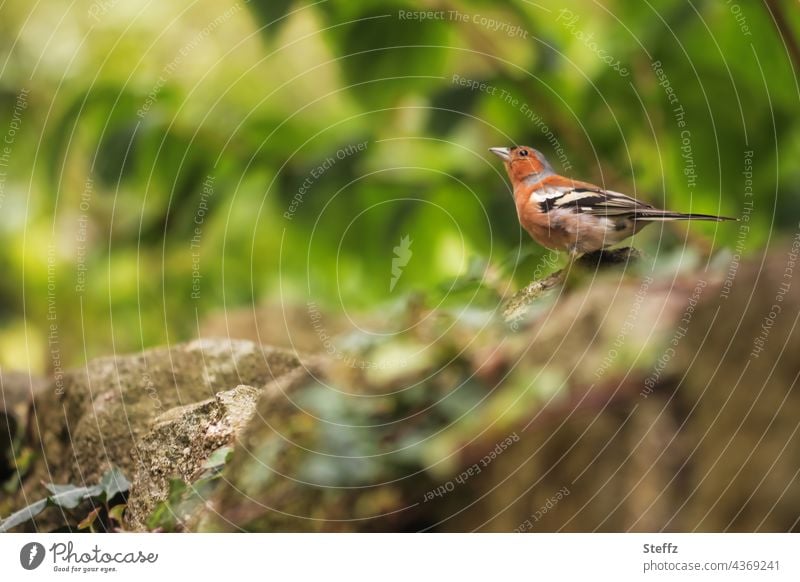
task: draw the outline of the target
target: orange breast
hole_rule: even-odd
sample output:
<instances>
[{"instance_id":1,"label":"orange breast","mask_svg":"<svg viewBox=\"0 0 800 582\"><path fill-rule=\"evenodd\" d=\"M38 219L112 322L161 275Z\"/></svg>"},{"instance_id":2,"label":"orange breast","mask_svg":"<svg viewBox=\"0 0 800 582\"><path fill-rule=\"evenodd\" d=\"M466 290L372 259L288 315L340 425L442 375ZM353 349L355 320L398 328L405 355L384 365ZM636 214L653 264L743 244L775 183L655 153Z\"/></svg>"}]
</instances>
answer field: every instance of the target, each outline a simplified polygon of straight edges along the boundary
<instances>
[{"instance_id":1,"label":"orange breast","mask_svg":"<svg viewBox=\"0 0 800 582\"><path fill-rule=\"evenodd\" d=\"M552 249L583 253L596 251L618 243L632 234L632 225L623 229L616 228L614 221L606 217L574 212L571 208L556 208L546 213L541 211L538 202L519 196L517 209L520 222L523 227L539 245Z\"/></svg>"},{"instance_id":2,"label":"orange breast","mask_svg":"<svg viewBox=\"0 0 800 582\"><path fill-rule=\"evenodd\" d=\"M517 207L519 220L523 227L537 243L547 248L558 250L566 250L576 242L574 234L570 232L561 221L551 220L550 213L544 213L539 210L538 204L527 201Z\"/></svg>"}]
</instances>

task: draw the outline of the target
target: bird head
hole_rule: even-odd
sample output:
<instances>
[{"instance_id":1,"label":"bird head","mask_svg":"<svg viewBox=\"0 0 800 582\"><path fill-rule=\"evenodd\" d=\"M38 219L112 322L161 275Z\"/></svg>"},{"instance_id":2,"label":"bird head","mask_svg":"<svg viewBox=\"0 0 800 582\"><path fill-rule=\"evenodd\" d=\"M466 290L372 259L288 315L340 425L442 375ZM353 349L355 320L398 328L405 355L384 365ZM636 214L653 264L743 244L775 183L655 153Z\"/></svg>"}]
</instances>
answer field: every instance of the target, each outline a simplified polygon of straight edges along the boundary
<instances>
[{"instance_id":1,"label":"bird head","mask_svg":"<svg viewBox=\"0 0 800 582\"><path fill-rule=\"evenodd\" d=\"M491 152L495 154L502 159L510 179L515 184L519 182L531 179L538 180L548 174L553 172L552 168L542 153L537 150L527 146L515 146L513 147L495 147L489 148Z\"/></svg>"}]
</instances>

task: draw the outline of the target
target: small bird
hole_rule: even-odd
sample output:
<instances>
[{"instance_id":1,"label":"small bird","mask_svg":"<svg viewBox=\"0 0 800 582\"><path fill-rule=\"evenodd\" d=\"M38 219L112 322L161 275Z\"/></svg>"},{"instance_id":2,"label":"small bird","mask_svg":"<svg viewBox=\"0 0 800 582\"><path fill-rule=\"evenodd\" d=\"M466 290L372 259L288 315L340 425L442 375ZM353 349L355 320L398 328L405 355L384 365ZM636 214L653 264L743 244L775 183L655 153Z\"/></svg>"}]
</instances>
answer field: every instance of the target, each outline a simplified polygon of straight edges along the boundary
<instances>
[{"instance_id":1,"label":"small bird","mask_svg":"<svg viewBox=\"0 0 800 582\"><path fill-rule=\"evenodd\" d=\"M494 147L489 150L502 159L512 184L519 222L537 243L551 249L568 251L572 260L579 255L599 251L616 244L631 236L652 222L683 220L723 221L736 219L712 215L676 212L659 209L618 192L606 190L590 183L573 180L557 174L541 152L527 146Z\"/></svg>"}]
</instances>

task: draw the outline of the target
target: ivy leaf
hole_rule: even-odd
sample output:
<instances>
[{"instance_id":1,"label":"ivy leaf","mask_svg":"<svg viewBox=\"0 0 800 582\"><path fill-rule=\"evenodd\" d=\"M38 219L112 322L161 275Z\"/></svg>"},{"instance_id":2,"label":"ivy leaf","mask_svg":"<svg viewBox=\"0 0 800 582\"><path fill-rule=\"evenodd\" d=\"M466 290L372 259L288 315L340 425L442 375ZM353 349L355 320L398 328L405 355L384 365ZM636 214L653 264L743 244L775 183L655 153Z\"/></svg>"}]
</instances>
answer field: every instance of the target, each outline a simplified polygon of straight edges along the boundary
<instances>
[{"instance_id":1,"label":"ivy leaf","mask_svg":"<svg viewBox=\"0 0 800 582\"><path fill-rule=\"evenodd\" d=\"M67 509L73 509L78 506L81 502L88 498L97 496L102 492L102 488L98 484L90 487L70 485L45 484L46 489L53 494L46 500L51 504Z\"/></svg>"}]
</instances>

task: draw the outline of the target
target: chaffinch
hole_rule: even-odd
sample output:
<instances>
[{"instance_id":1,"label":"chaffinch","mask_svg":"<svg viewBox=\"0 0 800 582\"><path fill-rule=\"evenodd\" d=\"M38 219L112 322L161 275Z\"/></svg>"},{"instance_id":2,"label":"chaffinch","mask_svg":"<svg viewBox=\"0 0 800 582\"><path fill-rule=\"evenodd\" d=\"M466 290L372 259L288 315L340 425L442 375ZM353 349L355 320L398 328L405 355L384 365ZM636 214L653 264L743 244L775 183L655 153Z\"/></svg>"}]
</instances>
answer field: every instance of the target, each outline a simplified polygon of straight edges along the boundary
<instances>
[{"instance_id":1,"label":"chaffinch","mask_svg":"<svg viewBox=\"0 0 800 582\"><path fill-rule=\"evenodd\" d=\"M719 216L661 210L623 194L603 189L593 184L574 180L558 175L540 152L527 146L495 147L489 149L502 159L512 184L519 222L537 243L547 248L568 251L571 257L604 249L622 241L652 222L683 220L723 221L736 219Z\"/></svg>"}]
</instances>

